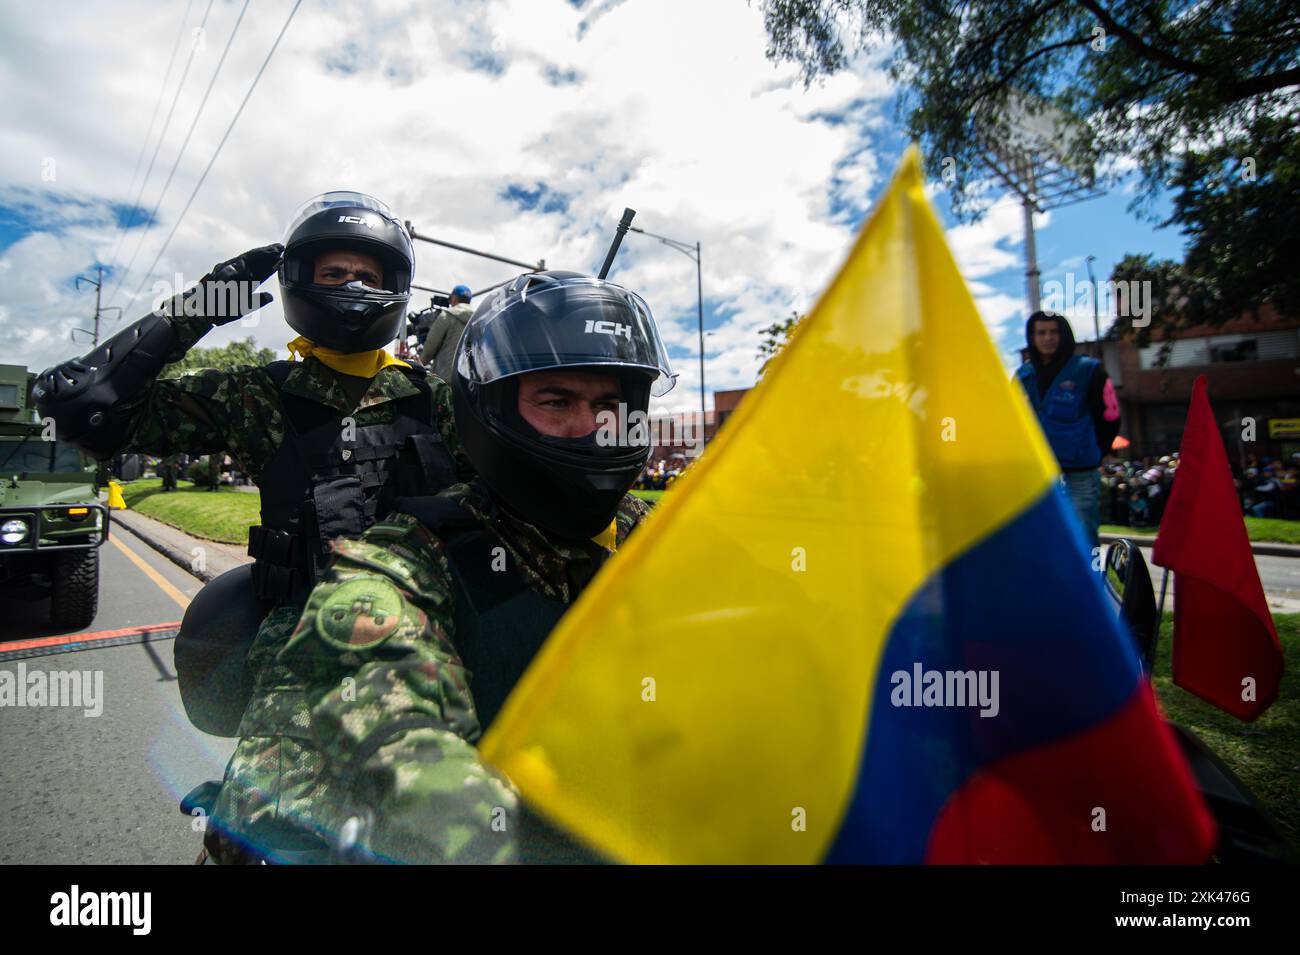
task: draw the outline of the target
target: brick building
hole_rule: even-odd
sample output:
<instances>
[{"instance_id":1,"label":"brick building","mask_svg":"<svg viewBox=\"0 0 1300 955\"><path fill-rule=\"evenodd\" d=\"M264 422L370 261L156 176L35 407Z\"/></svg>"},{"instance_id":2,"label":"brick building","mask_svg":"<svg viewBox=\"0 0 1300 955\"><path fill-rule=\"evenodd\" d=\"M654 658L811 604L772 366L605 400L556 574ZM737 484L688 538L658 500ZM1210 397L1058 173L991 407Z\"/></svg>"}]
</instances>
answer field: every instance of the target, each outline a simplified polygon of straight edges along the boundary
<instances>
[{"instance_id":1,"label":"brick building","mask_svg":"<svg viewBox=\"0 0 1300 955\"><path fill-rule=\"evenodd\" d=\"M700 428L700 412L696 411L657 416L651 420L654 433L654 448L651 459L651 465L657 464L660 460L680 464L694 456L694 452L702 450L704 445L712 441L718 430L736 409L742 399L751 389L713 392L713 410L705 412L703 434Z\"/></svg>"},{"instance_id":2,"label":"brick building","mask_svg":"<svg viewBox=\"0 0 1300 955\"><path fill-rule=\"evenodd\" d=\"M736 410L741 400L751 389L739 389L714 392L713 402L714 406L714 413L718 418L717 427L724 425L729 416Z\"/></svg>"},{"instance_id":3,"label":"brick building","mask_svg":"<svg viewBox=\"0 0 1300 955\"><path fill-rule=\"evenodd\" d=\"M1179 331L1161 364L1161 352L1166 343L1157 331L1149 345L1137 348L1131 332L1123 339L1103 341L1102 360L1114 383L1121 407L1121 433L1133 443L1125 454L1138 458L1172 453L1179 447L1194 380L1201 374L1206 375L1209 395L1230 459L1241 465L1248 455L1278 457L1300 452L1300 319L1285 319L1265 311L1259 319L1238 319L1216 327L1203 326ZM1243 441L1243 419L1254 419L1255 441ZM1096 342L1080 343L1080 351L1096 356Z\"/></svg>"}]
</instances>

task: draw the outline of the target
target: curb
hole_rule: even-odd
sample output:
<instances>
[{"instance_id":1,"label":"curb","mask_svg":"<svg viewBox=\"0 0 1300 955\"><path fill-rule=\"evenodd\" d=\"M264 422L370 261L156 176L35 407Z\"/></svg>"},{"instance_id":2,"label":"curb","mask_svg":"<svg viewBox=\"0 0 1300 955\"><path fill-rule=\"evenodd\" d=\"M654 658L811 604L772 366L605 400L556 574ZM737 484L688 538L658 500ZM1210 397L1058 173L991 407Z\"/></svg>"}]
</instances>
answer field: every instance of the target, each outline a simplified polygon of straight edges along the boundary
<instances>
[{"instance_id":1,"label":"curb","mask_svg":"<svg viewBox=\"0 0 1300 955\"><path fill-rule=\"evenodd\" d=\"M174 542L165 539L164 533L191 543L191 546L210 548L213 542L205 541L192 537L179 530L128 510L113 510L111 520L120 525L191 575L207 583L229 570L243 563L251 562L251 558L237 560L219 552L212 555L214 559L208 560L202 568L194 569L192 549L183 549ZM153 523L165 528L165 532L160 532L154 528Z\"/></svg>"},{"instance_id":2,"label":"curb","mask_svg":"<svg viewBox=\"0 0 1300 955\"><path fill-rule=\"evenodd\" d=\"M1300 545L1295 545L1265 542L1250 542L1251 550L1256 555L1267 556L1300 557ZM1100 542L1110 543L1122 538L1131 540L1143 547L1153 547L1155 542L1155 537L1133 535L1117 535L1105 533L1099 535Z\"/></svg>"}]
</instances>

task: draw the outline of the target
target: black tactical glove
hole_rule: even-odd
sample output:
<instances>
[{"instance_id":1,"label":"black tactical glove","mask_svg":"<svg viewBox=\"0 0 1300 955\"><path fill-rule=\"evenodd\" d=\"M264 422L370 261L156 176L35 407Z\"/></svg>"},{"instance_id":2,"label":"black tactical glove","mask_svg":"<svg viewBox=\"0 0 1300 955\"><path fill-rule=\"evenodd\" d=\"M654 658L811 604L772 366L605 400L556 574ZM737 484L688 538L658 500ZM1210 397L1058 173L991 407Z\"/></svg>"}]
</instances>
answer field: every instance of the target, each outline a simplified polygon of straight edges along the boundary
<instances>
[{"instance_id":1,"label":"black tactical glove","mask_svg":"<svg viewBox=\"0 0 1300 955\"><path fill-rule=\"evenodd\" d=\"M182 340L172 317L182 314L215 325L226 324L270 303L272 295L254 290L274 272L284 248L277 244L256 248L214 267L195 287L171 299L139 321L105 341L84 356L63 362L40 375L32 387L33 400L41 416L55 418L59 438L101 459L121 449L129 431L130 417L114 411L125 402L134 401L170 361L183 355ZM203 335L208 328L187 329L186 348Z\"/></svg>"},{"instance_id":2,"label":"black tactical glove","mask_svg":"<svg viewBox=\"0 0 1300 955\"><path fill-rule=\"evenodd\" d=\"M272 244L247 251L236 257L216 265L195 287L165 303L162 309L170 316L181 314L190 317L203 317L215 325L227 324L269 304L274 298L268 293L254 290L275 272L283 252L283 245Z\"/></svg>"}]
</instances>

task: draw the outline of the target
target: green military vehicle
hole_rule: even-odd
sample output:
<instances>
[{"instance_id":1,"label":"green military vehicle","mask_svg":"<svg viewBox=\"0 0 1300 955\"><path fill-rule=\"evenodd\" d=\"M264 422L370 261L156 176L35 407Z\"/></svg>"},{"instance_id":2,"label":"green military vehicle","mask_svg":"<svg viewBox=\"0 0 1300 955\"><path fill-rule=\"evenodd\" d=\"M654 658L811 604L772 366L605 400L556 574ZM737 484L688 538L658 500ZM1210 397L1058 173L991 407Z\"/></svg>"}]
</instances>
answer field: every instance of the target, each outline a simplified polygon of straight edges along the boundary
<instances>
[{"instance_id":1,"label":"green military vehicle","mask_svg":"<svg viewBox=\"0 0 1300 955\"><path fill-rule=\"evenodd\" d=\"M51 600L51 624L62 630L82 629L90 624L97 612L99 579L99 547L108 537L110 520L108 509L99 503L95 464L87 455L53 438L53 426L43 427L30 403L30 390L35 377L22 366L0 364L0 588L41 599L47 594Z\"/></svg>"}]
</instances>

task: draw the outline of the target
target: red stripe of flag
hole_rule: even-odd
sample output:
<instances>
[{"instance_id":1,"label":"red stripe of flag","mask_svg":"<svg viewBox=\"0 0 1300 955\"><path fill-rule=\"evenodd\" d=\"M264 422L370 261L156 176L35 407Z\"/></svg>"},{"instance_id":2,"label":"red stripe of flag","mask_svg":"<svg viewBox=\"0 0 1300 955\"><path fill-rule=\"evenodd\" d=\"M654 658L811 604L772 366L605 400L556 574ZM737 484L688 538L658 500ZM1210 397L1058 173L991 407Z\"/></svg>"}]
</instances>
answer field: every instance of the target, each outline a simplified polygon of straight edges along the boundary
<instances>
[{"instance_id":1,"label":"red stripe of flag","mask_svg":"<svg viewBox=\"0 0 1300 955\"><path fill-rule=\"evenodd\" d=\"M1195 865L1204 862L1214 848L1218 831L1204 803L1193 795L1195 783L1173 735L1160 718L1151 688L1143 681L1129 703L1108 720L1085 731L1003 759L980 769L951 796L936 820L926 852L927 864L1106 864L1148 862Z\"/></svg>"}]
</instances>

